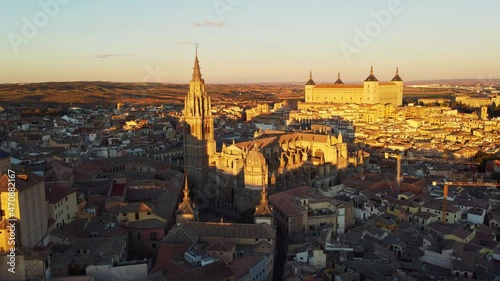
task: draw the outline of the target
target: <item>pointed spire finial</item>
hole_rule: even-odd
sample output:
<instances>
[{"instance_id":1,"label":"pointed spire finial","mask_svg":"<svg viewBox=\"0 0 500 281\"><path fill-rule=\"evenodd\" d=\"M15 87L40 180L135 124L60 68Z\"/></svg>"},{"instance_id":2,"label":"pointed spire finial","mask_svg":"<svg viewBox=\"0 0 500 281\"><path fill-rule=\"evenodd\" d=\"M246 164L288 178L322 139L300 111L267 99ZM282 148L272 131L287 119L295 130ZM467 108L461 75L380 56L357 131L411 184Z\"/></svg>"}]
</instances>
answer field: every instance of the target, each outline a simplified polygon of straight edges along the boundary
<instances>
[{"instance_id":1,"label":"pointed spire finial","mask_svg":"<svg viewBox=\"0 0 500 281\"><path fill-rule=\"evenodd\" d=\"M195 53L195 59L193 71L193 75L192 80L195 81L199 81L202 79L201 76L201 72L199 64L198 55L198 45L196 42Z\"/></svg>"},{"instance_id":2,"label":"pointed spire finial","mask_svg":"<svg viewBox=\"0 0 500 281\"><path fill-rule=\"evenodd\" d=\"M373 66L372 64L370 71L370 75L373 75Z\"/></svg>"},{"instance_id":3,"label":"pointed spire finial","mask_svg":"<svg viewBox=\"0 0 500 281\"><path fill-rule=\"evenodd\" d=\"M399 67L397 67L396 71L396 75L399 75Z\"/></svg>"},{"instance_id":4,"label":"pointed spire finial","mask_svg":"<svg viewBox=\"0 0 500 281\"><path fill-rule=\"evenodd\" d=\"M187 172L185 172L185 176L184 191L183 189L184 196L183 200L189 200L189 194L188 181Z\"/></svg>"},{"instance_id":5,"label":"pointed spire finial","mask_svg":"<svg viewBox=\"0 0 500 281\"><path fill-rule=\"evenodd\" d=\"M337 79L334 84L344 84L341 79L341 75L339 70L338 73Z\"/></svg>"},{"instance_id":6,"label":"pointed spire finial","mask_svg":"<svg viewBox=\"0 0 500 281\"><path fill-rule=\"evenodd\" d=\"M261 204L267 204L267 192L266 185L264 185L262 189L261 196Z\"/></svg>"},{"instance_id":7,"label":"pointed spire finial","mask_svg":"<svg viewBox=\"0 0 500 281\"><path fill-rule=\"evenodd\" d=\"M307 83L305 84L308 85L315 85L315 84L312 77L312 72L310 69L309 79Z\"/></svg>"},{"instance_id":8,"label":"pointed spire finial","mask_svg":"<svg viewBox=\"0 0 500 281\"><path fill-rule=\"evenodd\" d=\"M257 150L258 152L258 146L257 142L254 142L253 149L253 150Z\"/></svg>"}]
</instances>

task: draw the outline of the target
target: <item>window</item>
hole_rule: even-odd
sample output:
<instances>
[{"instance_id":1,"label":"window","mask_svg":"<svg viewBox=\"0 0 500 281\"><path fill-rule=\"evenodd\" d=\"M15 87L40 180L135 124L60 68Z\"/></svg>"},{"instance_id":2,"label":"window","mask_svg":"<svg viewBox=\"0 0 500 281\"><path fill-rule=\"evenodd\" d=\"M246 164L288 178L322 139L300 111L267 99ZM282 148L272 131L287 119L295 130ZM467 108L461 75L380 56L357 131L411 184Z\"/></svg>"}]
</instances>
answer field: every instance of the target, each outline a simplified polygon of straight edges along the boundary
<instances>
[{"instance_id":1,"label":"window","mask_svg":"<svg viewBox=\"0 0 500 281\"><path fill-rule=\"evenodd\" d=\"M139 239L140 241L141 237L141 232L137 232L137 239Z\"/></svg>"},{"instance_id":2,"label":"window","mask_svg":"<svg viewBox=\"0 0 500 281\"><path fill-rule=\"evenodd\" d=\"M157 233L155 232L151 232L150 235L150 240L156 240L157 238Z\"/></svg>"},{"instance_id":3,"label":"window","mask_svg":"<svg viewBox=\"0 0 500 281\"><path fill-rule=\"evenodd\" d=\"M156 248L156 243L152 243L152 248Z\"/></svg>"},{"instance_id":4,"label":"window","mask_svg":"<svg viewBox=\"0 0 500 281\"><path fill-rule=\"evenodd\" d=\"M139 213L135 213L135 220L139 220Z\"/></svg>"}]
</instances>

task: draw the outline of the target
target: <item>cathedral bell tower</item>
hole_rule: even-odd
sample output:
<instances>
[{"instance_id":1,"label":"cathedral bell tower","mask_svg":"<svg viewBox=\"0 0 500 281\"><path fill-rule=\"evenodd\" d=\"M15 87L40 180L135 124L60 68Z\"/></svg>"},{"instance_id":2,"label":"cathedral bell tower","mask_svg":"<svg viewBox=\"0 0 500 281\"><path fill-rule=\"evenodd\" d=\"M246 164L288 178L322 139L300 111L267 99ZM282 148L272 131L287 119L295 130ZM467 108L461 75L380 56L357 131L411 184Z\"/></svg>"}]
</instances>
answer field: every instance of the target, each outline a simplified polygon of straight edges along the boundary
<instances>
[{"instance_id":1,"label":"cathedral bell tower","mask_svg":"<svg viewBox=\"0 0 500 281\"><path fill-rule=\"evenodd\" d=\"M205 84L202 78L198 57L196 48L196 53L192 77L189 86L189 91L185 99L184 115L183 116L184 121L183 125L184 133L184 161L187 172L190 176L191 186L197 189L201 188L208 183L208 172L210 166L214 166L216 145L214 138L214 128L213 117L211 111L211 100L205 89Z\"/></svg>"}]
</instances>

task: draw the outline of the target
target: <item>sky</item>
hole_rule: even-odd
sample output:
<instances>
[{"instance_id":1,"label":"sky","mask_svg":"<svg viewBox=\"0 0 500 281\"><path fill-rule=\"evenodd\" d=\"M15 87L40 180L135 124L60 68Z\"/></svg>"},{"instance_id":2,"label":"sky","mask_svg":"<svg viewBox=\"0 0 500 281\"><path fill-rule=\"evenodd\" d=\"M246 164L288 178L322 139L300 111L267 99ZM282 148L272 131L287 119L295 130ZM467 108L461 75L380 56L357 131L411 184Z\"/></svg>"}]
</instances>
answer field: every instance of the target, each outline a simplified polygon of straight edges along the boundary
<instances>
[{"instance_id":1,"label":"sky","mask_svg":"<svg viewBox=\"0 0 500 281\"><path fill-rule=\"evenodd\" d=\"M479 79L484 80L500 78L500 37L498 33L500 29L500 0L469 1L443 0L246 0L150 0L146 1L118 0L46 0L18 1L0 0L0 83L64 81L101 81L187 83L191 77L196 42L204 80L210 83L306 82L311 70L316 82L333 82L340 70L343 82L361 82L368 76L370 65L374 67L375 75L380 81L391 80L397 66L404 81L435 79Z\"/></svg>"}]
</instances>

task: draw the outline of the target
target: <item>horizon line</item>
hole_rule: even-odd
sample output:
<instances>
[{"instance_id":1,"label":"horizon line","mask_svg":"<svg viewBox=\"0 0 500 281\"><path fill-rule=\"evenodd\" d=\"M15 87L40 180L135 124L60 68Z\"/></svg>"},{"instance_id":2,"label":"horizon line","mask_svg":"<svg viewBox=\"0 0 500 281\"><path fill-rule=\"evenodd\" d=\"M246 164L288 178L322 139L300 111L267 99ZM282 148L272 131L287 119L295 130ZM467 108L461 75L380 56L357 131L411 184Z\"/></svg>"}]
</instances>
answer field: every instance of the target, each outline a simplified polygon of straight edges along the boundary
<instances>
[{"instance_id":1,"label":"horizon line","mask_svg":"<svg viewBox=\"0 0 500 281\"><path fill-rule=\"evenodd\" d=\"M131 81L122 81L100 80L68 80L64 81L46 81L24 82L0 82L0 85L27 84L57 83L90 83L95 82L116 83L139 84L152 84L175 85L180 85L189 84L189 82L153 82ZM402 81L406 83L404 84L410 83L411 84L419 82L427 82L450 81L465 81L469 80L471 81L488 82L492 83L493 82L500 83L500 78L490 78L486 79L476 78L440 78L438 79L425 79ZM224 82L206 83L206 85L234 85L257 84L304 84L307 82L299 81L301 82L294 81L261 82L256 81L254 82ZM360 82L346 81L346 84L360 84ZM318 84L322 83L327 84L327 81L324 81L316 83ZM381 80L378 82L392 82L390 81L385 81Z\"/></svg>"}]
</instances>

